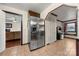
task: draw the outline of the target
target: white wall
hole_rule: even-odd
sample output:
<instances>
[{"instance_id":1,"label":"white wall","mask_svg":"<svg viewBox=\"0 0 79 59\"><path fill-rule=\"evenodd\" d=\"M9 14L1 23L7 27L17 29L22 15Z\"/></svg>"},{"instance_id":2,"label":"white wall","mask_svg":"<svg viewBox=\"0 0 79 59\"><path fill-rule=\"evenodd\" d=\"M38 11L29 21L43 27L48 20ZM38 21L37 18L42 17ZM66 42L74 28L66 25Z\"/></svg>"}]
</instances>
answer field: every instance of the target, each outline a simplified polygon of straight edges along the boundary
<instances>
[{"instance_id":1,"label":"white wall","mask_svg":"<svg viewBox=\"0 0 79 59\"><path fill-rule=\"evenodd\" d=\"M46 8L46 9L41 12L40 17L40 18L45 19L48 13L58 7L62 5L61 3L54 3L52 4Z\"/></svg>"},{"instance_id":2,"label":"white wall","mask_svg":"<svg viewBox=\"0 0 79 59\"><path fill-rule=\"evenodd\" d=\"M13 14L7 13L6 14L6 23L11 23L12 24L12 28L6 28L11 30L9 31L21 31L21 24L22 16Z\"/></svg>"},{"instance_id":3,"label":"white wall","mask_svg":"<svg viewBox=\"0 0 79 59\"><path fill-rule=\"evenodd\" d=\"M4 12L0 10L0 52L4 51L5 49L5 13Z\"/></svg>"},{"instance_id":4,"label":"white wall","mask_svg":"<svg viewBox=\"0 0 79 59\"><path fill-rule=\"evenodd\" d=\"M56 21L57 26L63 27L63 23L62 22Z\"/></svg>"},{"instance_id":5,"label":"white wall","mask_svg":"<svg viewBox=\"0 0 79 59\"><path fill-rule=\"evenodd\" d=\"M77 18L77 36L79 39L79 11L78 9Z\"/></svg>"},{"instance_id":6,"label":"white wall","mask_svg":"<svg viewBox=\"0 0 79 59\"><path fill-rule=\"evenodd\" d=\"M22 15L23 27L23 34L22 32L23 36L23 43L22 41L23 44L28 43L28 37L27 33L28 35L27 26L28 14L28 12L26 11L24 11L10 7L6 6L0 5L0 9L3 10L15 13L20 14Z\"/></svg>"},{"instance_id":7,"label":"white wall","mask_svg":"<svg viewBox=\"0 0 79 59\"><path fill-rule=\"evenodd\" d=\"M18 22L13 22L12 25L11 32L16 31L21 31L21 21L20 23Z\"/></svg>"}]
</instances>

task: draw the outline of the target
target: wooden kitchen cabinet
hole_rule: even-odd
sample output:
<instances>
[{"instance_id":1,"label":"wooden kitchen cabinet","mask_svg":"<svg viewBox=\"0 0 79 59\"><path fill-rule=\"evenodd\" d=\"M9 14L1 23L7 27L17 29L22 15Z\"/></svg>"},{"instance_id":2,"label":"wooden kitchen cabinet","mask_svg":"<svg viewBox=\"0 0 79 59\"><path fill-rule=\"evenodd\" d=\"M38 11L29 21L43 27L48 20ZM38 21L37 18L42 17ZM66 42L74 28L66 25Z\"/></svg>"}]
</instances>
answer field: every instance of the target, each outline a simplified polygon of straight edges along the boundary
<instances>
[{"instance_id":1,"label":"wooden kitchen cabinet","mask_svg":"<svg viewBox=\"0 0 79 59\"><path fill-rule=\"evenodd\" d=\"M20 39L21 38L21 34L20 33L22 32L14 32L14 39Z\"/></svg>"},{"instance_id":2,"label":"wooden kitchen cabinet","mask_svg":"<svg viewBox=\"0 0 79 59\"><path fill-rule=\"evenodd\" d=\"M21 32L17 31L13 32L6 32L6 40L10 40L21 39Z\"/></svg>"},{"instance_id":3,"label":"wooden kitchen cabinet","mask_svg":"<svg viewBox=\"0 0 79 59\"><path fill-rule=\"evenodd\" d=\"M6 32L6 40L13 40L14 36L12 32Z\"/></svg>"}]
</instances>

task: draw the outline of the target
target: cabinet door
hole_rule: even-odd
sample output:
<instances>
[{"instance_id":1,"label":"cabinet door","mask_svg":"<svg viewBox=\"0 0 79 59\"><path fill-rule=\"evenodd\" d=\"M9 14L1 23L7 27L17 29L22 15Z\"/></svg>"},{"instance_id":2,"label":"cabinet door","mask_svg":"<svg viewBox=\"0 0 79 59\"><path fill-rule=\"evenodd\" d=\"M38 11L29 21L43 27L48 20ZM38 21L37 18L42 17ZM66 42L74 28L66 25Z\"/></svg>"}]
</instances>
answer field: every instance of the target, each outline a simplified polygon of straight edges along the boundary
<instances>
[{"instance_id":1,"label":"cabinet door","mask_svg":"<svg viewBox=\"0 0 79 59\"><path fill-rule=\"evenodd\" d=\"M21 39L21 32L14 32L14 38L17 39Z\"/></svg>"},{"instance_id":2,"label":"cabinet door","mask_svg":"<svg viewBox=\"0 0 79 59\"><path fill-rule=\"evenodd\" d=\"M14 33L12 32L7 32L6 35L6 40L13 40L14 38Z\"/></svg>"},{"instance_id":3,"label":"cabinet door","mask_svg":"<svg viewBox=\"0 0 79 59\"><path fill-rule=\"evenodd\" d=\"M0 12L0 52L4 51L5 49L5 11L4 13L1 9Z\"/></svg>"}]
</instances>

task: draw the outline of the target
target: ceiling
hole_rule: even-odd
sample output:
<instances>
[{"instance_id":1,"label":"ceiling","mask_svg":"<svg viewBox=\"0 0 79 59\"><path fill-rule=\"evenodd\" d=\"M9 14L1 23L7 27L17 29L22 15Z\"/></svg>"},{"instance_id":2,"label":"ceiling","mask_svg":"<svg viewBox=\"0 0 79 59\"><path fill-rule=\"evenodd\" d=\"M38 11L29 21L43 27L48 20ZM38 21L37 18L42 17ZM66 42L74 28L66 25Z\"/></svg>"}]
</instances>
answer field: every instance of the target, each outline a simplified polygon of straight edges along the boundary
<instances>
[{"instance_id":1,"label":"ceiling","mask_svg":"<svg viewBox=\"0 0 79 59\"><path fill-rule=\"evenodd\" d=\"M65 21L69 20L76 19L76 10L77 12L76 7L71 7L66 5L62 5L62 6L58 8L51 12L52 13L56 14L57 16L58 14L57 18L58 20Z\"/></svg>"},{"instance_id":2,"label":"ceiling","mask_svg":"<svg viewBox=\"0 0 79 59\"><path fill-rule=\"evenodd\" d=\"M12 7L23 10L27 11L25 10L30 10L40 13L52 3L1 3L1 5L4 5Z\"/></svg>"}]
</instances>

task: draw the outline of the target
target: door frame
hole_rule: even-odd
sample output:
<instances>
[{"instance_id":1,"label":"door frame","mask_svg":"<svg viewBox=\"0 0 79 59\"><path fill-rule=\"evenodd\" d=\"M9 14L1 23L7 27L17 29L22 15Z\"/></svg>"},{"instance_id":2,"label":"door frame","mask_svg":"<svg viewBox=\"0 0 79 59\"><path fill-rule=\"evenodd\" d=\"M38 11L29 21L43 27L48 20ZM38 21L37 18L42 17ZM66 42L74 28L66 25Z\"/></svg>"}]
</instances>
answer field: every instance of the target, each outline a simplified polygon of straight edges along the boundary
<instances>
[{"instance_id":1,"label":"door frame","mask_svg":"<svg viewBox=\"0 0 79 59\"><path fill-rule=\"evenodd\" d=\"M23 45L23 22L22 18L23 20L23 15L16 13L3 10L2 9L3 12L13 14L21 16L21 26L20 24L21 28L21 34L20 45ZM5 39L6 40L6 36ZM6 41L4 42L6 43ZM5 33L6 35L6 32ZM6 46L5 45L5 47L6 47Z\"/></svg>"}]
</instances>

